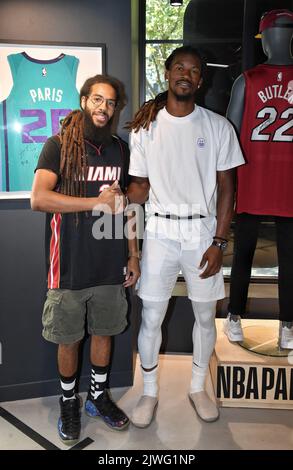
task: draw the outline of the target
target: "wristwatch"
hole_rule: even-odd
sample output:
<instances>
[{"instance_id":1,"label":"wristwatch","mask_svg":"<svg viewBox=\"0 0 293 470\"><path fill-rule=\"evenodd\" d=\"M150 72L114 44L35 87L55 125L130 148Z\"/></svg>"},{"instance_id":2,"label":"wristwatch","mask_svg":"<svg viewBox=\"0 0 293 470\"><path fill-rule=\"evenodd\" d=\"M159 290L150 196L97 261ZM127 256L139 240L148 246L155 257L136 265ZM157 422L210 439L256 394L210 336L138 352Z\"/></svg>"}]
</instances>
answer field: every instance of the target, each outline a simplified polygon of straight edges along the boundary
<instances>
[{"instance_id":1,"label":"wristwatch","mask_svg":"<svg viewBox=\"0 0 293 470\"><path fill-rule=\"evenodd\" d=\"M213 246L217 246L220 250L224 251L227 247L228 246L228 242L223 240L224 241L219 241L214 239L212 243Z\"/></svg>"}]
</instances>

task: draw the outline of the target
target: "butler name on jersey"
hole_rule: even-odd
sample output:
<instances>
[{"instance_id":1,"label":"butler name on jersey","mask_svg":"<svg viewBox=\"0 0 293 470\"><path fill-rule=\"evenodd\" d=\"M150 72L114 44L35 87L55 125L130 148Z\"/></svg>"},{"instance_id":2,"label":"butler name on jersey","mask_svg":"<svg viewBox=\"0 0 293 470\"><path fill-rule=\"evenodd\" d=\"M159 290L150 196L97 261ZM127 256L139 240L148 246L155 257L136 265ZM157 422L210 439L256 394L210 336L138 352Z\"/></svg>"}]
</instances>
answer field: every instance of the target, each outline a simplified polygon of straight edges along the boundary
<instances>
[{"instance_id":1,"label":"butler name on jersey","mask_svg":"<svg viewBox=\"0 0 293 470\"><path fill-rule=\"evenodd\" d=\"M248 91L253 92L253 87L257 96L246 97L246 104L250 99L254 102L253 106L255 110L254 120L257 125L252 128L251 139L253 141L293 142L293 108L290 106L292 101L292 86L293 66L281 66L262 65L257 67L252 71L246 72L246 82L249 86Z\"/></svg>"},{"instance_id":2,"label":"butler name on jersey","mask_svg":"<svg viewBox=\"0 0 293 470\"><path fill-rule=\"evenodd\" d=\"M0 149L2 173L2 191L10 191L31 190L34 172L42 146L48 137L57 133L60 126L60 120L66 116L71 110L79 107L79 96L76 87L76 76L79 59L73 56L62 54L52 60L40 60L32 58L24 52L9 55L8 60L13 80L13 84L10 94L0 105Z\"/></svg>"}]
</instances>

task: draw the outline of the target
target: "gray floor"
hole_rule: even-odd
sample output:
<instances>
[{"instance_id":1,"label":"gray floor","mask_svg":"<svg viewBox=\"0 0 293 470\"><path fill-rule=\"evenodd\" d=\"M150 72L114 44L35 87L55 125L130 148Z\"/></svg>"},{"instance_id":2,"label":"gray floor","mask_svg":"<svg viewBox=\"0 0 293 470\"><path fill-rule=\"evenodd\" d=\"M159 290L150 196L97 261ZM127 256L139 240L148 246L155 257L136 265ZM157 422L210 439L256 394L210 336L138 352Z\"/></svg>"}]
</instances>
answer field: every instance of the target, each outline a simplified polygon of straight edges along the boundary
<instances>
[{"instance_id":1,"label":"gray floor","mask_svg":"<svg viewBox=\"0 0 293 470\"><path fill-rule=\"evenodd\" d=\"M160 400L155 420L148 429L138 429L131 425L127 430L119 432L110 431L100 420L93 420L82 414L82 434L81 439L90 438L94 441L85 449L122 450L172 450L231 449L288 450L293 450L293 411L238 408L222 408L220 419L214 423L204 423L198 418L190 404L187 395L189 387L191 364L191 356L183 356L165 355L160 357ZM61 449L69 449L59 441L56 430L56 424L58 417L58 396L2 403L0 405L6 410ZM13 449L42 449L42 447L26 436L5 420L0 417L0 450ZM112 389L112 394L122 408L131 416L131 412L141 393L142 386L139 368L137 363L134 386L126 389Z\"/></svg>"}]
</instances>

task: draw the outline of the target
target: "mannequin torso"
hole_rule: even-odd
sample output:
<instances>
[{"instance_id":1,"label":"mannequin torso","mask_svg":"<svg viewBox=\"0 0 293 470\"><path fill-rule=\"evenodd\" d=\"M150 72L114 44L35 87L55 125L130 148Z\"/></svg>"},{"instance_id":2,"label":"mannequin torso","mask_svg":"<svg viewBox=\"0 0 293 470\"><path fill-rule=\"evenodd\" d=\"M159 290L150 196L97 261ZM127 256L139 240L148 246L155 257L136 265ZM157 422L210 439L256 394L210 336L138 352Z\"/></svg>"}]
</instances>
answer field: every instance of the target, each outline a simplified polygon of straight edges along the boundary
<instances>
[{"instance_id":1,"label":"mannequin torso","mask_svg":"<svg viewBox=\"0 0 293 470\"><path fill-rule=\"evenodd\" d=\"M274 216L276 226L279 273L279 299L281 328L280 333L280 345L284 348L293 349L293 324L291 289L290 281L293 277L293 259L291 245L293 241L293 191L291 177L293 170L293 151L292 147L293 137L292 121L293 115L292 99L293 91L293 57L291 51L291 45L293 34L293 14L289 12L284 14L284 10L276 10L268 13L265 20L261 20L260 27L263 51L267 57L267 61L243 73L234 83L226 116L234 125L238 132L247 164L237 169L238 182L237 186L236 219L234 238L234 253L231 277L229 311L224 330L231 342L243 339L240 320L240 316L245 315L248 290L254 253L258 236L258 227L262 216Z\"/></svg>"},{"instance_id":2,"label":"mannequin torso","mask_svg":"<svg viewBox=\"0 0 293 470\"><path fill-rule=\"evenodd\" d=\"M268 59L264 64L277 65L293 65L293 57L291 51L291 45L293 34L293 21L292 23L292 28L287 28L279 27L269 28L262 33L262 45L264 53L267 55ZM227 117L234 125L240 134L244 108L245 88L245 79L243 73L235 81L232 89L230 101L227 110Z\"/></svg>"}]
</instances>

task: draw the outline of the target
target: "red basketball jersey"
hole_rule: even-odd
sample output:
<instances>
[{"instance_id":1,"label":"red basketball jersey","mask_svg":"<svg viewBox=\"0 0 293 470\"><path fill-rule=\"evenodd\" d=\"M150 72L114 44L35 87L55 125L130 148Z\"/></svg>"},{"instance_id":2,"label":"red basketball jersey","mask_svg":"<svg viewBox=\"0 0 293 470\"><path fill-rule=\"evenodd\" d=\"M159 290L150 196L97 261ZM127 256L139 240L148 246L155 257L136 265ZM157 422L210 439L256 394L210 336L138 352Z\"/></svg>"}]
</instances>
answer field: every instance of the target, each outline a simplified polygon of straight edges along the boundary
<instances>
[{"instance_id":1,"label":"red basketball jersey","mask_svg":"<svg viewBox=\"0 0 293 470\"><path fill-rule=\"evenodd\" d=\"M244 72L245 82L245 100L240 139L247 164L237 168L238 181L237 202L236 209L237 213L247 212L253 214L266 215L293 216L293 76L293 65L282 66L262 64Z\"/></svg>"}]
</instances>

